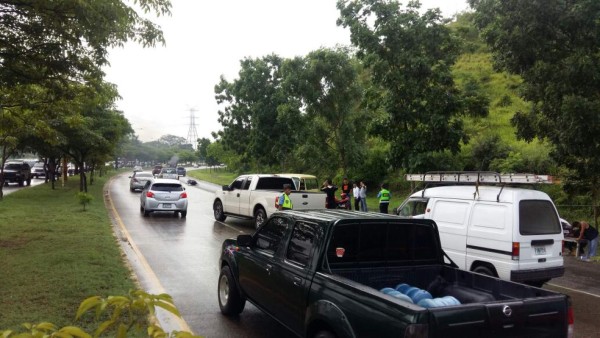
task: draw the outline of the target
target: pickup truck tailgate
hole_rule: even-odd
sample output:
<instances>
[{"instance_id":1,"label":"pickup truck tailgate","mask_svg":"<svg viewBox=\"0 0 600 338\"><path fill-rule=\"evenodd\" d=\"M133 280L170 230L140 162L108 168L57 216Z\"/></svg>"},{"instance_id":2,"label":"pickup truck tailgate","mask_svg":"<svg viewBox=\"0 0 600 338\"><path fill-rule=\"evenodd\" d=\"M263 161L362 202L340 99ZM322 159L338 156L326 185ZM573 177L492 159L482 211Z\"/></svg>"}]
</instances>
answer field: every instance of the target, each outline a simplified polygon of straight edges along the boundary
<instances>
[{"instance_id":1,"label":"pickup truck tailgate","mask_svg":"<svg viewBox=\"0 0 600 338\"><path fill-rule=\"evenodd\" d=\"M503 301L485 304L468 304L453 308L453 307L430 309L431 327L434 331L430 333L430 337L483 337L487 338L504 337L566 337L568 328L567 317L568 306L566 298L562 296L546 297L542 299L533 299L521 301Z\"/></svg>"},{"instance_id":2,"label":"pickup truck tailgate","mask_svg":"<svg viewBox=\"0 0 600 338\"><path fill-rule=\"evenodd\" d=\"M325 208L326 202L326 194L319 192L296 191L292 191L290 195L290 199L292 200L293 206L295 210L300 210L321 209Z\"/></svg>"}]
</instances>

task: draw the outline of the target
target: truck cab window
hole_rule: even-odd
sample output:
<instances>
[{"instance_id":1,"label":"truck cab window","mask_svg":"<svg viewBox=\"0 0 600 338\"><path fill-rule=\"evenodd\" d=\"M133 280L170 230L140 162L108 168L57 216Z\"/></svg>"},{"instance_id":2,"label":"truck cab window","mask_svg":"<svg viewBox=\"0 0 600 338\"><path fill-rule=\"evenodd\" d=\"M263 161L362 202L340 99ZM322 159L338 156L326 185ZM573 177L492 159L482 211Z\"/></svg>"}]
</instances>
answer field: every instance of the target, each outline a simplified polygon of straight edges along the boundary
<instances>
[{"instance_id":1,"label":"truck cab window","mask_svg":"<svg viewBox=\"0 0 600 338\"><path fill-rule=\"evenodd\" d=\"M294 227L287 251L286 257L290 260L304 266L308 264L316 235L315 225L304 222L297 222Z\"/></svg>"},{"instance_id":2,"label":"truck cab window","mask_svg":"<svg viewBox=\"0 0 600 338\"><path fill-rule=\"evenodd\" d=\"M256 233L255 246L258 249L266 251L273 255L279 247L281 241L288 225L286 219L278 217L273 217Z\"/></svg>"},{"instance_id":3,"label":"truck cab window","mask_svg":"<svg viewBox=\"0 0 600 338\"><path fill-rule=\"evenodd\" d=\"M245 178L238 178L232 183L231 188L234 190L241 190L243 185L244 179Z\"/></svg>"}]
</instances>

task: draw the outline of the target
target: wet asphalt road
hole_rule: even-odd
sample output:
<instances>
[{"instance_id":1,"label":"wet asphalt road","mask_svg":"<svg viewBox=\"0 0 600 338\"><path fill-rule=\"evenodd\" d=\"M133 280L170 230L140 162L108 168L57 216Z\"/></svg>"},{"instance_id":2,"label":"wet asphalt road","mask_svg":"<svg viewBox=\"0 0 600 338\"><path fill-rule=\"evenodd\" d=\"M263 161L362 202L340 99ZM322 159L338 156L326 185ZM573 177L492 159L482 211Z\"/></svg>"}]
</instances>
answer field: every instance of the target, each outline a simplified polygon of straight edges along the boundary
<instances>
[{"instance_id":1,"label":"wet asphalt road","mask_svg":"<svg viewBox=\"0 0 600 338\"><path fill-rule=\"evenodd\" d=\"M10 183L7 187L6 184L3 188L3 195L5 196L14 192L27 188L27 186L20 187L18 184ZM32 178L31 182L31 186L35 186L44 183L44 178L38 178L40 179ZM56 183L60 185L60 182Z\"/></svg>"},{"instance_id":2,"label":"wet asphalt road","mask_svg":"<svg viewBox=\"0 0 600 338\"><path fill-rule=\"evenodd\" d=\"M213 220L212 205L214 191L220 187L202 182L197 186L186 186L189 202L187 219L175 218L171 213L153 214L146 218L139 211L139 192L130 193L127 175L120 175L110 183L110 196L117 212L133 243L124 246L126 253L144 289L154 292L166 292L172 296L185 321L194 333L208 337L289 337L292 333L249 303L238 318L228 318L220 314L217 298L218 260L222 241L242 233L253 233L252 222L229 218L223 223ZM566 275L551 282L546 288L570 295L574 305L575 323L575 337L600 337L600 264L579 262L573 257L565 257ZM126 243L126 235L120 234L121 239Z\"/></svg>"},{"instance_id":3,"label":"wet asphalt road","mask_svg":"<svg viewBox=\"0 0 600 338\"><path fill-rule=\"evenodd\" d=\"M220 314L217 297L218 263L221 244L224 239L235 237L242 233L253 233L252 222L233 219L227 219L225 224L214 220L212 212L213 195L218 186L206 184L191 187L185 184L189 201L187 219L182 219L170 213L153 213L144 218L140 212L139 192L130 193L128 175L120 175L112 181L109 187L111 198L120 218L135 245L157 277L163 291L173 296L176 305L185 320L194 333L206 337L289 337L292 333L249 303L239 318L231 319ZM157 281L144 270L144 262L139 262L129 244L127 253L144 289L156 292ZM125 240L124 235L120 234L120 239ZM186 178L181 179L184 183Z\"/></svg>"}]
</instances>

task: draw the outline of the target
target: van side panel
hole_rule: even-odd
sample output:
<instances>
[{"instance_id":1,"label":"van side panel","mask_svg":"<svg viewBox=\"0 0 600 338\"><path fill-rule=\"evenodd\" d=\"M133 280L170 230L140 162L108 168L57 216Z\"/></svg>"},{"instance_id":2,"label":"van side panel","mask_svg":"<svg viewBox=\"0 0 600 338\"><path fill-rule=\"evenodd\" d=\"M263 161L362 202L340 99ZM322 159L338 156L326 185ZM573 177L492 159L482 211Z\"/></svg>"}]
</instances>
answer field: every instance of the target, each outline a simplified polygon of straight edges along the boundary
<instances>
[{"instance_id":1,"label":"van side panel","mask_svg":"<svg viewBox=\"0 0 600 338\"><path fill-rule=\"evenodd\" d=\"M468 230L467 243L467 270L479 262L488 262L494 266L499 277L505 279L510 280L511 270L517 268L518 264L511 260L512 248L512 240L513 218L511 216L513 212L513 206L510 204L487 202L475 202L472 209Z\"/></svg>"},{"instance_id":2,"label":"van side panel","mask_svg":"<svg viewBox=\"0 0 600 338\"><path fill-rule=\"evenodd\" d=\"M433 203L430 203L429 207L431 215L427 217L433 219L437 224L442 245L447 255L457 264L460 269L468 269L466 266L466 249L467 221L472 202L468 201L431 199Z\"/></svg>"}]
</instances>

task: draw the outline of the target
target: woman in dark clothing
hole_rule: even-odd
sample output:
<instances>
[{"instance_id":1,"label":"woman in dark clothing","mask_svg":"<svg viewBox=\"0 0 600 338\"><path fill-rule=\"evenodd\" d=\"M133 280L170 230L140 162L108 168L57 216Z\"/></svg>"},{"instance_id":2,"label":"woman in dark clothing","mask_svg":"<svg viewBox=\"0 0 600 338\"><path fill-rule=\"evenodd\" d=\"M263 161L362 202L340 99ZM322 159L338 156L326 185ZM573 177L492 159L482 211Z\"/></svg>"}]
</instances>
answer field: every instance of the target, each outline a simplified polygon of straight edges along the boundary
<instances>
[{"instance_id":1,"label":"woman in dark clothing","mask_svg":"<svg viewBox=\"0 0 600 338\"><path fill-rule=\"evenodd\" d=\"M322 191L326 193L326 208L329 209L336 209L336 205L335 192L337 191L337 187L333 185L332 186L331 180L327 179L323 184L321 190Z\"/></svg>"}]
</instances>

